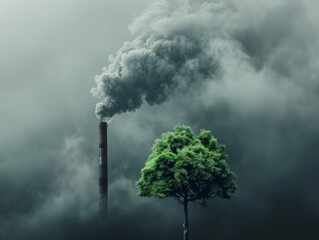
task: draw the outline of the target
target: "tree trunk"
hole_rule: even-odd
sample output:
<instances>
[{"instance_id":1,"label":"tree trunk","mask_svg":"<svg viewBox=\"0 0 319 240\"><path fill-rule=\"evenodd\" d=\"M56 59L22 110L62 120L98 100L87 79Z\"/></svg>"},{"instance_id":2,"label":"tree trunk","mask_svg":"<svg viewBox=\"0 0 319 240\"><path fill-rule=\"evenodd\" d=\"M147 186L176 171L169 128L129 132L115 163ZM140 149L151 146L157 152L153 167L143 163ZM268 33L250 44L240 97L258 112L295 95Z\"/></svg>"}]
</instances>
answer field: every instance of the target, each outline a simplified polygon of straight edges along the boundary
<instances>
[{"instance_id":1,"label":"tree trunk","mask_svg":"<svg viewBox=\"0 0 319 240\"><path fill-rule=\"evenodd\" d=\"M189 231L188 216L188 203L187 199L184 199L184 225L183 223L184 231L184 238L182 239L186 240L189 240Z\"/></svg>"}]
</instances>

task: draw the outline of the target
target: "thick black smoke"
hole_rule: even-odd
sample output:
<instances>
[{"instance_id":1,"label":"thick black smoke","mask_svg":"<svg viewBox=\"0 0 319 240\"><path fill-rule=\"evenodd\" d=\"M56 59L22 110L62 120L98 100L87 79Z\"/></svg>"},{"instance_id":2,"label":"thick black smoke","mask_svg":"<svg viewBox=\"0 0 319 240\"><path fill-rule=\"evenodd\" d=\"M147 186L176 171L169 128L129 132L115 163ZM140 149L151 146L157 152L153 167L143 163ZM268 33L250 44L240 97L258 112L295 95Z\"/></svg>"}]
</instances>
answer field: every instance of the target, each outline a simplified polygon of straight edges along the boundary
<instances>
[{"instance_id":1,"label":"thick black smoke","mask_svg":"<svg viewBox=\"0 0 319 240\"><path fill-rule=\"evenodd\" d=\"M280 73L284 78L299 81L293 78L304 77L307 71L312 71L319 65L309 61L308 57L313 51L313 42L316 37L310 25L305 25L305 8L300 1L291 1L288 7L285 0L276 3L259 1L253 4L250 9L245 6L249 1L242 2L226 0L222 1L194 1L179 0L177 1L158 1L153 4L131 23L130 29L134 39L126 42L117 52L115 56L110 56L110 64L104 68L103 73L96 77L97 87L92 89L93 95L101 99L96 106L96 114L100 120L111 118L114 114L137 110L145 101L150 105L160 104L168 100L175 93L188 93L195 88L201 87L205 81L215 79L223 79L225 68L225 63L230 64L230 57L233 64L233 70L243 62L261 72L270 69L275 73ZM286 15L290 19L281 19L280 14ZM290 18L288 14L297 14ZM293 64L297 68L289 68ZM252 11L258 14L252 16ZM304 81L308 82L309 76ZM279 79L275 75L273 79ZM296 12L296 8L301 8ZM308 38L303 37L308 34Z\"/></svg>"},{"instance_id":2,"label":"thick black smoke","mask_svg":"<svg viewBox=\"0 0 319 240\"><path fill-rule=\"evenodd\" d=\"M96 108L96 114L100 119L111 118L114 114L136 110L146 101L149 105L160 104L166 101L176 91L187 93L189 89L208 79L215 78L218 73L218 54L214 53L212 45L212 40L223 36L222 22L213 23L220 20L218 14L215 19L215 8L220 8L219 4L211 4L205 3L195 7L181 0L177 3L168 1L159 1L144 12L131 24L130 30L136 38L129 42L125 42L122 48L117 51L116 57L110 56L110 65L106 67L101 75L96 77L97 87L92 89L92 93L101 99Z\"/></svg>"}]
</instances>

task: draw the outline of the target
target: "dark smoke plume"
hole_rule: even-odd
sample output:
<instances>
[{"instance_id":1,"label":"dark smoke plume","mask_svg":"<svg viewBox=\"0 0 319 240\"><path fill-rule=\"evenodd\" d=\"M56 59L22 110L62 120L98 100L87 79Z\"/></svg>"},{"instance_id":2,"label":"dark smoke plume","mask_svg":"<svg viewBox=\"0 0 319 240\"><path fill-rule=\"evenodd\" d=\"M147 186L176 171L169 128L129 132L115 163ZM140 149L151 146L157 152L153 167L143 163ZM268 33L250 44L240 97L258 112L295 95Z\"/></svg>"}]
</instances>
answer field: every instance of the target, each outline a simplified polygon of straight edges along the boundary
<instances>
[{"instance_id":1,"label":"dark smoke plume","mask_svg":"<svg viewBox=\"0 0 319 240\"><path fill-rule=\"evenodd\" d=\"M111 56L109 66L105 67L102 74L96 77L97 87L92 89L93 95L102 99L96 106L96 114L100 120L110 119L114 114L137 110L145 101L150 105L160 104L164 102L175 92L186 92L196 84L212 78L218 74L218 62L212 48L212 34L216 37L221 37L220 26L215 26L214 32L208 30L207 25L214 17L212 9L216 8L215 4L202 4L198 6L199 11L193 11L193 7L180 1L180 8L173 5L178 4L164 1L158 1L145 11L131 24L130 29L136 39L125 43L118 51L115 57Z\"/></svg>"}]
</instances>

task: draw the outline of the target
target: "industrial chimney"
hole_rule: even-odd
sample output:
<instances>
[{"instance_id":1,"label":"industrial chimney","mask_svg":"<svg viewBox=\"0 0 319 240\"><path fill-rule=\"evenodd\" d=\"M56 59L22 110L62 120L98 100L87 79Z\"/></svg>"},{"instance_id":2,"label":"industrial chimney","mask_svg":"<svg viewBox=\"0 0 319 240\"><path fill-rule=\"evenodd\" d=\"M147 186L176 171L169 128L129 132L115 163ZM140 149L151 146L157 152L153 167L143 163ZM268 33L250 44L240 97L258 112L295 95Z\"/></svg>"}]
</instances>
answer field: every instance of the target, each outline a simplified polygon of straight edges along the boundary
<instances>
[{"instance_id":1,"label":"industrial chimney","mask_svg":"<svg viewBox=\"0 0 319 240\"><path fill-rule=\"evenodd\" d=\"M101 216L103 216L107 217L108 207L108 172L107 141L107 123L105 122L100 122L99 129L99 136L100 136L99 140L100 158L100 162L99 166L100 166L99 188L99 211Z\"/></svg>"}]
</instances>

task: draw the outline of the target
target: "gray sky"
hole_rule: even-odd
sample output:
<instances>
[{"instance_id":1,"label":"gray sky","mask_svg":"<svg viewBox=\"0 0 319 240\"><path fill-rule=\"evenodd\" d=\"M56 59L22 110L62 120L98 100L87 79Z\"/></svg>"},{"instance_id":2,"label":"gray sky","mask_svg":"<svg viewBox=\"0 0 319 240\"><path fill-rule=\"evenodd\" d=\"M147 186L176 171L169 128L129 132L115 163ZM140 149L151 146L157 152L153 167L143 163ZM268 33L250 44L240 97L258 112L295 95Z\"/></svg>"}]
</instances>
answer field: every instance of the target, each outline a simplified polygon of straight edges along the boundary
<instances>
[{"instance_id":1,"label":"gray sky","mask_svg":"<svg viewBox=\"0 0 319 240\"><path fill-rule=\"evenodd\" d=\"M90 90L96 86L94 76L102 74L102 68L109 64L108 56L122 49L125 41L133 41L143 34L149 36L158 32L163 37L181 35L201 43L200 55L215 62L206 64L208 75L197 74L194 82L177 75L178 89L170 92L161 104L149 105L145 102L135 111L115 115L109 129L109 152L111 239L179 239L182 232L182 209L172 200L143 199L136 196L135 183L150 151L153 142L161 133L172 129L175 124L189 124L197 133L201 128L210 129L217 138L226 144L230 157L229 164L238 177L238 190L230 200L211 200L207 208L192 206L190 210L191 237L195 239L313 239L319 219L317 184L319 128L319 60L318 43L319 18L317 14L318 2L314 0L272 1L261 0L187 1L166 1L150 6L151 0L126 1L96 0L43 1L37 0L2 0L0 4L0 114L0 239L105 239L105 229L96 223L98 203L98 152L97 145L98 121L94 114L97 98L92 97ZM142 85L153 79L141 73ZM121 95L124 102L127 96Z\"/></svg>"}]
</instances>

